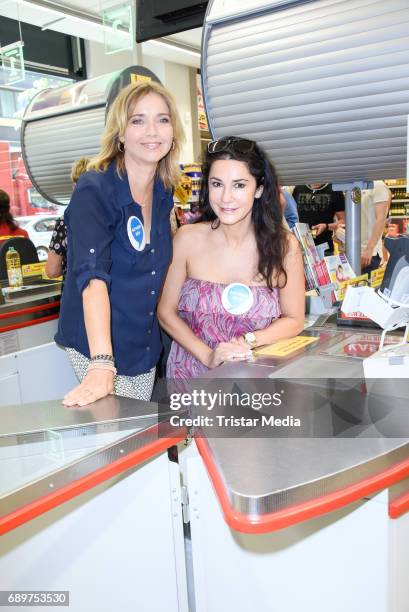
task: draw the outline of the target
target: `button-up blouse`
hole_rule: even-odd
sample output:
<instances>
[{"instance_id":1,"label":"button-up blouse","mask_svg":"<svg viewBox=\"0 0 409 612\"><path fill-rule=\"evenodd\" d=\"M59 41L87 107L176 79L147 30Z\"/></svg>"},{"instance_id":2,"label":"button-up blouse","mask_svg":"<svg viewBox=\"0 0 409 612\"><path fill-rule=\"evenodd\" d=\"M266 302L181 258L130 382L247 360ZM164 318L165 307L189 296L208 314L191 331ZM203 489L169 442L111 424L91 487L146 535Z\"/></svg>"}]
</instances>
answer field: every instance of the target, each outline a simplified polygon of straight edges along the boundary
<instances>
[{"instance_id":1,"label":"button-up blouse","mask_svg":"<svg viewBox=\"0 0 409 612\"><path fill-rule=\"evenodd\" d=\"M66 280L62 297L58 330L54 340L61 345L73 348L89 358L90 353L86 334L82 301L82 292L92 279L100 279L107 283L111 308L111 324L113 351L118 374L133 376L146 372L156 365L161 351L160 333L156 313L157 303L171 256L172 248L170 226L170 212L173 206L172 192L165 189L160 179L155 179L153 193L150 241L142 250L137 250L132 234L128 232L128 219L135 216L143 223L142 208L133 201L126 173L118 175L114 161L105 172L90 171L80 177L64 216L67 227L68 259Z\"/></svg>"}]
</instances>

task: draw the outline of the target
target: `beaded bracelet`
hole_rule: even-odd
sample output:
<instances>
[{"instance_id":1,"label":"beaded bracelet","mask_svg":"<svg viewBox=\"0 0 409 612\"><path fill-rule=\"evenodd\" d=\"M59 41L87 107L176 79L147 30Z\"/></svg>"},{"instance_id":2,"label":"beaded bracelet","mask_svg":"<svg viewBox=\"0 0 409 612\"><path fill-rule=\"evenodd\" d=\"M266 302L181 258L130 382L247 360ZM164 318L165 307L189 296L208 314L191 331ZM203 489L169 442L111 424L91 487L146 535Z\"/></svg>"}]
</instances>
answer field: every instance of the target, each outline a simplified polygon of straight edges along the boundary
<instances>
[{"instance_id":1,"label":"beaded bracelet","mask_svg":"<svg viewBox=\"0 0 409 612\"><path fill-rule=\"evenodd\" d=\"M105 354L97 354L93 356L90 359L91 362L110 362L114 364L115 362L113 355Z\"/></svg>"},{"instance_id":2,"label":"beaded bracelet","mask_svg":"<svg viewBox=\"0 0 409 612\"><path fill-rule=\"evenodd\" d=\"M112 364L107 362L105 363L97 362L93 362L95 363L90 363L87 368L87 372L92 370L96 370L98 369L103 370L107 370L113 372L114 376L117 374L117 370Z\"/></svg>"}]
</instances>

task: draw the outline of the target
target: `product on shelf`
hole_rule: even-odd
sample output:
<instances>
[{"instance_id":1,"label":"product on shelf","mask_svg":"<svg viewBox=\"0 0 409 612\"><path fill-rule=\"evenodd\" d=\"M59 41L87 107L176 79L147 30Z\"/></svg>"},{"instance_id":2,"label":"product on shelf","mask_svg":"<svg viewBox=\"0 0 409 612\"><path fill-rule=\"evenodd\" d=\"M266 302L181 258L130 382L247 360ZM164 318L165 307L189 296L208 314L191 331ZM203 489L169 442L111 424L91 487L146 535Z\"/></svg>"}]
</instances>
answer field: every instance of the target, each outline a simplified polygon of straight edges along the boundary
<instances>
[{"instance_id":1,"label":"product on shelf","mask_svg":"<svg viewBox=\"0 0 409 612\"><path fill-rule=\"evenodd\" d=\"M392 194L392 199L389 214L390 217L400 217L409 216L409 195L408 190L405 179L393 179L391 180L386 180L385 182L390 190Z\"/></svg>"},{"instance_id":2,"label":"product on shelf","mask_svg":"<svg viewBox=\"0 0 409 612\"><path fill-rule=\"evenodd\" d=\"M345 254L341 253L333 256L326 256L324 259L328 272L331 281L337 285L338 289L335 290L335 296L337 300L342 300L341 292L339 288L340 284L351 279L356 277L356 276Z\"/></svg>"},{"instance_id":3,"label":"product on shelf","mask_svg":"<svg viewBox=\"0 0 409 612\"><path fill-rule=\"evenodd\" d=\"M320 258L318 251L308 224L304 223L296 223L293 229L293 231L299 241L300 242L303 254L304 266L306 285L306 289L309 290L330 284L331 282L324 260Z\"/></svg>"},{"instance_id":4,"label":"product on shelf","mask_svg":"<svg viewBox=\"0 0 409 612\"><path fill-rule=\"evenodd\" d=\"M409 234L409 217L399 217L391 216L388 221L388 224L386 228L386 237L396 237L400 234Z\"/></svg>"},{"instance_id":5,"label":"product on shelf","mask_svg":"<svg viewBox=\"0 0 409 612\"><path fill-rule=\"evenodd\" d=\"M179 223L182 225L194 222L199 217L198 209L198 205L201 182L202 174L200 165L195 163L190 164L181 164L182 175L179 183L174 192L174 200L176 213Z\"/></svg>"},{"instance_id":6,"label":"product on shelf","mask_svg":"<svg viewBox=\"0 0 409 612\"><path fill-rule=\"evenodd\" d=\"M23 281L21 265L20 256L18 252L13 247L9 247L6 254L6 264L9 286L11 288L18 288L23 286Z\"/></svg>"}]
</instances>

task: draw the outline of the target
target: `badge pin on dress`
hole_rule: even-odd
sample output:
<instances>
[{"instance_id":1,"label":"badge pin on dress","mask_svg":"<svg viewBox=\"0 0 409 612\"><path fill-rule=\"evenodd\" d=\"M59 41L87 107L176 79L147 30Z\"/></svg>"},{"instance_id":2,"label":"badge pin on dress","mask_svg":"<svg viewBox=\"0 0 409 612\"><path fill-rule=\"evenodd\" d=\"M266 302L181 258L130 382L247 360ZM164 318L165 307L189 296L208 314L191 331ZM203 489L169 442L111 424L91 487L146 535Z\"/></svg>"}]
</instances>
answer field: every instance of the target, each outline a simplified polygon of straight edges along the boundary
<instances>
[{"instance_id":1,"label":"badge pin on dress","mask_svg":"<svg viewBox=\"0 0 409 612\"><path fill-rule=\"evenodd\" d=\"M247 313L253 305L254 298L251 290L247 285L240 283L230 283L224 290L222 294L222 303L225 310L231 314L239 315Z\"/></svg>"},{"instance_id":2,"label":"badge pin on dress","mask_svg":"<svg viewBox=\"0 0 409 612\"><path fill-rule=\"evenodd\" d=\"M135 216L131 216L128 220L127 225L127 232L129 240L133 248L138 251L142 251L145 247L146 242L145 239L145 232L143 224L139 218Z\"/></svg>"}]
</instances>

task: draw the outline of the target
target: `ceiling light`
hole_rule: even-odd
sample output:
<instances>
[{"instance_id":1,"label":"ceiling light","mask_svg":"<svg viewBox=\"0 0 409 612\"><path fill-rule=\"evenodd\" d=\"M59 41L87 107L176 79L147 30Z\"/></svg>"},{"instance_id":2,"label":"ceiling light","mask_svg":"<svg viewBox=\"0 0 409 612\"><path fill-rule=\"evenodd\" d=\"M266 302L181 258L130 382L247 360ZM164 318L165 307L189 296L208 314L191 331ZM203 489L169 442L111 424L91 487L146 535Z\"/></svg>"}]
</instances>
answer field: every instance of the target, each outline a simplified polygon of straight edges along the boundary
<instances>
[{"instance_id":1,"label":"ceiling light","mask_svg":"<svg viewBox=\"0 0 409 612\"><path fill-rule=\"evenodd\" d=\"M192 55L197 58L201 55L199 51L193 51L170 43L155 39L151 39L153 40L148 40L143 43L143 44L150 43L148 44L153 44L165 47L168 49L172 49L174 51L178 51Z\"/></svg>"}]
</instances>

